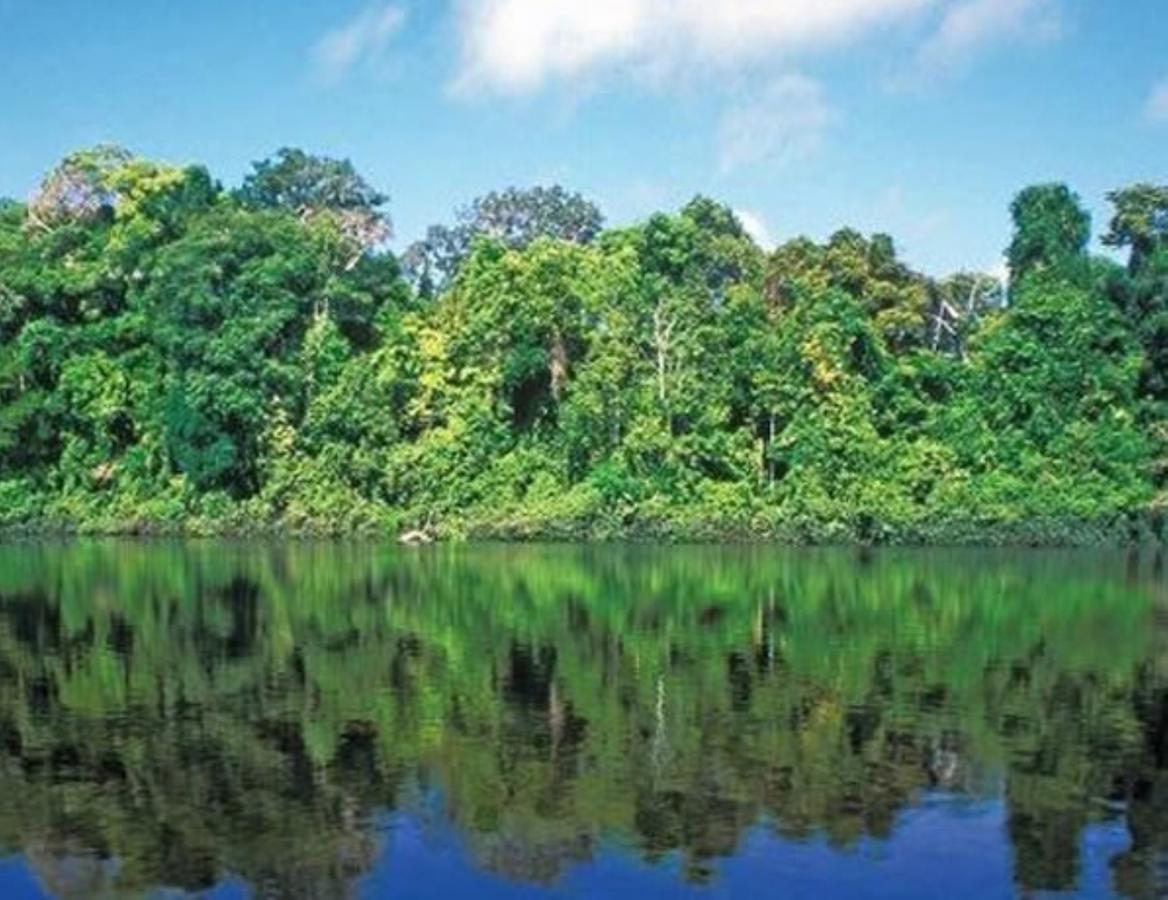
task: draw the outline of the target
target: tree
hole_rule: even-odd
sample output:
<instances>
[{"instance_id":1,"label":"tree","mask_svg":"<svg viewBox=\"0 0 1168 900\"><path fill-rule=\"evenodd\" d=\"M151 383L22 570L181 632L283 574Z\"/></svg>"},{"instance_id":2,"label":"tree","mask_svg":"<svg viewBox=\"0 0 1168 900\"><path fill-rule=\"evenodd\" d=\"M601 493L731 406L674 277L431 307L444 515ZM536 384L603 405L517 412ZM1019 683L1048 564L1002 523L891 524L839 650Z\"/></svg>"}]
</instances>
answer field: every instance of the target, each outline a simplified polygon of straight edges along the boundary
<instances>
[{"instance_id":1,"label":"tree","mask_svg":"<svg viewBox=\"0 0 1168 900\"><path fill-rule=\"evenodd\" d=\"M714 362L722 352L726 334L720 323L725 316L729 292L741 283L757 279L762 256L728 209L697 197L676 216L657 215L628 233L638 251L640 275L639 296L646 353L652 364L658 410L671 432L690 430L711 415L716 420L728 414L725 404L727 381L713 376L724 368Z\"/></svg>"},{"instance_id":2,"label":"tree","mask_svg":"<svg viewBox=\"0 0 1168 900\"><path fill-rule=\"evenodd\" d=\"M106 144L70 154L46 176L28 208L29 224L37 228L48 229L61 222L88 219L112 214L119 195L111 181L112 175L132 160L132 155L122 147Z\"/></svg>"},{"instance_id":3,"label":"tree","mask_svg":"<svg viewBox=\"0 0 1168 900\"><path fill-rule=\"evenodd\" d=\"M776 418L774 437L768 440L768 460L800 504L832 503L852 516L862 511L862 494L873 487L887 450L876 430L873 389L890 364L880 334L858 299L834 286L821 293L809 293L777 322L774 365L784 376L780 385L765 385L770 415Z\"/></svg>"},{"instance_id":4,"label":"tree","mask_svg":"<svg viewBox=\"0 0 1168 900\"><path fill-rule=\"evenodd\" d=\"M511 188L476 198L469 206L458 211L454 226L435 225L429 228L424 238L411 246L403 256L405 269L421 292L428 295L446 288L470 253L474 241L480 237L492 238L510 249L521 249L541 237L588 245L600 232L604 219L598 208L583 196L555 185L550 187Z\"/></svg>"},{"instance_id":5,"label":"tree","mask_svg":"<svg viewBox=\"0 0 1168 900\"><path fill-rule=\"evenodd\" d=\"M1109 287L1114 300L1124 312L1144 351L1144 361L1141 378L1143 395L1151 402L1150 416L1153 423L1163 423L1168 405L1168 186L1138 184L1107 195L1115 207L1109 231L1103 240L1107 245L1131 250L1127 270L1112 278ZM1162 440L1168 443L1168 435L1162 424L1158 424ZM1168 460L1160 477L1168 479Z\"/></svg>"},{"instance_id":6,"label":"tree","mask_svg":"<svg viewBox=\"0 0 1168 900\"><path fill-rule=\"evenodd\" d=\"M996 473L986 481L1004 484L1017 477L1024 485L1040 478L1064 493L1063 503L1102 509L1120 499L1121 505L1146 491L1151 445L1136 416L1142 353L1120 313L1102 292L1049 271L1027 278L1016 291L1008 315L997 317L980 332L971 349L972 365L964 397L949 411L952 443L962 456Z\"/></svg>"},{"instance_id":7,"label":"tree","mask_svg":"<svg viewBox=\"0 0 1168 900\"><path fill-rule=\"evenodd\" d=\"M359 210L377 215L389 199L367 183L356 171L350 161L311 155L300 149L280 148L274 157L253 163L253 172L246 176L237 196L244 205L265 209L283 209L300 216L324 210Z\"/></svg>"},{"instance_id":8,"label":"tree","mask_svg":"<svg viewBox=\"0 0 1168 900\"><path fill-rule=\"evenodd\" d=\"M290 217L226 208L204 218L182 238L171 243L157 259L155 275L141 295L142 310L157 324L154 339L167 360L165 419L168 450L178 469L187 473L200 490L221 489L242 497L255 493L264 481L259 458L266 419L279 409L300 421L311 383L299 364L307 336L324 306L322 295L332 282L326 248ZM372 319L387 295L380 293L349 306Z\"/></svg>"},{"instance_id":9,"label":"tree","mask_svg":"<svg viewBox=\"0 0 1168 900\"><path fill-rule=\"evenodd\" d=\"M542 423L554 423L560 402L565 398L573 368L584 355L588 338L584 313L598 268L596 256L574 243L539 240L522 249L507 249L493 238L480 240L465 266L464 273L445 300L442 318L457 317L457 332L452 335L453 363L489 370L500 391L498 398L510 412L514 429L522 431Z\"/></svg>"},{"instance_id":10,"label":"tree","mask_svg":"<svg viewBox=\"0 0 1168 900\"><path fill-rule=\"evenodd\" d=\"M1089 214L1082 207L1079 197L1064 184L1043 184L1029 187L1020 192L1011 204L1014 235L1007 251L1007 259L1013 282L1017 282L1032 272L1043 269L1065 269L1072 264L1083 259L1090 236L1091 223Z\"/></svg>"},{"instance_id":11,"label":"tree","mask_svg":"<svg viewBox=\"0 0 1168 900\"><path fill-rule=\"evenodd\" d=\"M888 235L876 234L868 238L853 229L840 229L822 247L805 238L797 238L777 248L768 261L764 292L771 306L789 305L798 296L816 296L828 289L838 289L858 300L867 308L893 350L900 352L926 344L930 321L930 288L927 280L897 259L894 243Z\"/></svg>"},{"instance_id":12,"label":"tree","mask_svg":"<svg viewBox=\"0 0 1168 900\"><path fill-rule=\"evenodd\" d=\"M312 155L296 148L281 148L273 157L253 164L253 169L235 195L244 205L252 208L286 210L306 222L323 217L331 219L354 249L346 264L350 269L364 255L387 240L392 235L392 225L386 209L388 197L371 186L355 169L350 161Z\"/></svg>"},{"instance_id":13,"label":"tree","mask_svg":"<svg viewBox=\"0 0 1168 900\"><path fill-rule=\"evenodd\" d=\"M970 335L984 318L1002 309L1005 303L1004 287L997 277L983 273L971 272L959 272L937 282L933 287L931 302L928 345L930 349L964 357L966 344Z\"/></svg>"},{"instance_id":14,"label":"tree","mask_svg":"<svg viewBox=\"0 0 1168 900\"><path fill-rule=\"evenodd\" d=\"M1102 239L1105 245L1130 249L1129 269L1134 273L1139 271L1147 260L1168 244L1168 185L1156 185L1141 183L1107 194L1108 199L1115 208L1109 229Z\"/></svg>"}]
</instances>

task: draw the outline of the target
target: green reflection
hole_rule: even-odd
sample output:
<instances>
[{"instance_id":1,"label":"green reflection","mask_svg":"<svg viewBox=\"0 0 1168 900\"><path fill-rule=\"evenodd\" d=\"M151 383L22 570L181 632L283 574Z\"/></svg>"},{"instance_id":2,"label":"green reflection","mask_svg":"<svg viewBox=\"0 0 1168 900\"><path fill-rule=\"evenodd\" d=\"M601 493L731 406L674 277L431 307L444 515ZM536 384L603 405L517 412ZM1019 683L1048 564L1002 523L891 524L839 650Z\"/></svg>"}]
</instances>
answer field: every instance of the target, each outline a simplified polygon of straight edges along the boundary
<instances>
[{"instance_id":1,"label":"green reflection","mask_svg":"<svg viewBox=\"0 0 1168 900\"><path fill-rule=\"evenodd\" d=\"M382 810L399 809L453 823L482 866L518 879L551 882L573 861L592 857L602 839L625 842L649 860L680 852L689 880L715 879L714 867L759 822L794 840L821 836L841 847L891 834L898 815L931 789L1005 800L1017 882L1025 889L1074 889L1083 827L1110 816L1125 816L1133 846L1112 861L1115 890L1137 897L1164 891L1168 840L1168 598L1159 561L1068 554L880 553L701 548L444 547L414 553L381 546L80 543L0 546L0 847L27 855L48 887L58 893L135 892L162 884L201 889L231 874L281 896L340 895L373 863L386 839L372 821Z\"/></svg>"}]
</instances>

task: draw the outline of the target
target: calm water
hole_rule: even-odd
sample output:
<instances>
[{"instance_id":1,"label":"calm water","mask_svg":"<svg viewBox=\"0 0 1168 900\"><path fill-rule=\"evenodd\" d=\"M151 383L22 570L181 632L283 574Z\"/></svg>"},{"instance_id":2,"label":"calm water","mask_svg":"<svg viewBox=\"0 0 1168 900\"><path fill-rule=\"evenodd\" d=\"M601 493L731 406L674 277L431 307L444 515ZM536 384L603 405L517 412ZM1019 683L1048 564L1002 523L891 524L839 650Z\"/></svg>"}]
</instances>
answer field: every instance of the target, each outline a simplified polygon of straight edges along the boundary
<instances>
[{"instance_id":1,"label":"calm water","mask_svg":"<svg viewBox=\"0 0 1168 900\"><path fill-rule=\"evenodd\" d=\"M84 543L0 545L0 896L124 896L181 891L215 896L637 896L991 897L1056 892L1088 896L1168 897L1168 575L1151 555L796 552L767 549L440 548L414 552L376 546Z\"/></svg>"}]
</instances>

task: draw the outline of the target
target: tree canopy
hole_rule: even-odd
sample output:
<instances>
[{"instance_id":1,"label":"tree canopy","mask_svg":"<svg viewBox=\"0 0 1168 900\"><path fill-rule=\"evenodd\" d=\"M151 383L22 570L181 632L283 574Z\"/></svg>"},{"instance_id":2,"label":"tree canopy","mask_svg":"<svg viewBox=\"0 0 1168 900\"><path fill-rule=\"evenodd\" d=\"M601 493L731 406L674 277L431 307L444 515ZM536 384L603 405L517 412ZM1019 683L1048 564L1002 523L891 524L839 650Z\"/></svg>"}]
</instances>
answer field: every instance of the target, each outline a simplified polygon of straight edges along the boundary
<instances>
[{"instance_id":1,"label":"tree canopy","mask_svg":"<svg viewBox=\"0 0 1168 900\"><path fill-rule=\"evenodd\" d=\"M582 196L556 186L524 189L512 188L478 197L468 206L459 210L454 226L434 225L428 229L424 238L411 245L404 257L406 268L422 292L427 294L447 286L469 254L476 239L487 238L498 241L511 249L522 249L540 237L584 244L589 243L601 232L603 216L595 205Z\"/></svg>"},{"instance_id":2,"label":"tree canopy","mask_svg":"<svg viewBox=\"0 0 1168 900\"><path fill-rule=\"evenodd\" d=\"M29 204L0 204L0 524L12 528L223 531L268 529L389 532L422 526L449 536L766 536L797 540L1062 540L1163 535L1168 443L1168 186L1136 185L1110 195L1116 211L1103 241L1130 254L1126 268L1089 254L1090 218L1064 184L1027 187L1014 201L1009 288L984 272L932 278L906 264L891 237L841 229L821 243L801 236L764 253L727 206L704 196L636 223L605 229L597 206L563 187L508 189L480 198L397 259L387 248L388 200L348 163L287 148L255 166L236 191L225 190L203 167L155 163L113 146L74 152L53 169Z\"/></svg>"}]
</instances>

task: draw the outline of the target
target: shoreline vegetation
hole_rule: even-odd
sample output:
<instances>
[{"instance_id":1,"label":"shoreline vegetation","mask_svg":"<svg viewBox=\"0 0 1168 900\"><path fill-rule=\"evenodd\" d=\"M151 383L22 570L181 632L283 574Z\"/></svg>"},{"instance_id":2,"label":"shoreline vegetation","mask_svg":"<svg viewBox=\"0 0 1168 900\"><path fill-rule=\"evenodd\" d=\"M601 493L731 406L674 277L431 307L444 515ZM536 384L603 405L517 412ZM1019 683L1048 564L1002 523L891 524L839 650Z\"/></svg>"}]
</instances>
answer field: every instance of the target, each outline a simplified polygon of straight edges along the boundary
<instances>
[{"instance_id":1,"label":"shoreline vegetation","mask_svg":"<svg viewBox=\"0 0 1168 900\"><path fill-rule=\"evenodd\" d=\"M387 510L382 517L336 520L295 519L267 520L251 512L245 503L220 520L191 515L167 521L138 518L120 520L94 515L83 520L32 519L0 525L0 540L99 538L166 539L322 539L389 540L408 546L474 542L533 543L768 544L791 547L870 546L910 547L1055 548L1158 547L1168 544L1168 517L1156 510L1093 520L1038 516L1001 521L954 518L895 522L874 519L822 521L808 518L789 522L763 511L748 519L712 518L695 509L661 509L653 519L642 512L631 512L624 519L600 512L587 519L542 518L526 509L509 516L469 518L411 527Z\"/></svg>"},{"instance_id":2,"label":"shoreline vegetation","mask_svg":"<svg viewBox=\"0 0 1168 900\"><path fill-rule=\"evenodd\" d=\"M1011 523L946 523L896 531L865 534L815 523L802 529L778 528L771 530L708 522L687 530L670 522L637 529L626 527L618 530L582 529L575 523L541 523L537 528L525 523L472 523L455 532L436 530L418 538L415 530L396 532L371 527L343 528L311 524L294 528L283 524L239 528L227 523L190 519L176 526L144 522L67 524L33 523L0 529L0 540L14 541L99 538L147 541L167 539L285 540L289 541L382 540L411 547L440 543L520 543L554 545L568 543L678 545L765 545L777 547L858 547L1028 549L1087 549L1161 547L1166 542L1162 532L1145 522L1094 523L1034 520Z\"/></svg>"},{"instance_id":3,"label":"shoreline vegetation","mask_svg":"<svg viewBox=\"0 0 1168 900\"><path fill-rule=\"evenodd\" d=\"M414 540L767 540L788 543L1008 544L1046 545L1164 543L1168 532L1168 186L1137 184L1109 194L1113 212L1101 239L1113 255L1091 254L1091 219L1069 187L1049 183L1023 189L1013 202L1007 280L977 271L926 277L899 260L892 238L843 229L821 242L799 237L770 250L759 247L730 208L705 197L630 226L607 228L595 204L560 187L504 190L479 198L401 253L388 252L388 200L346 162L288 149L254 165L237 189L226 189L201 165L171 166L104 145L72 154L54 167L28 202L0 201L0 532L9 534L376 535Z\"/></svg>"}]
</instances>

